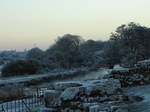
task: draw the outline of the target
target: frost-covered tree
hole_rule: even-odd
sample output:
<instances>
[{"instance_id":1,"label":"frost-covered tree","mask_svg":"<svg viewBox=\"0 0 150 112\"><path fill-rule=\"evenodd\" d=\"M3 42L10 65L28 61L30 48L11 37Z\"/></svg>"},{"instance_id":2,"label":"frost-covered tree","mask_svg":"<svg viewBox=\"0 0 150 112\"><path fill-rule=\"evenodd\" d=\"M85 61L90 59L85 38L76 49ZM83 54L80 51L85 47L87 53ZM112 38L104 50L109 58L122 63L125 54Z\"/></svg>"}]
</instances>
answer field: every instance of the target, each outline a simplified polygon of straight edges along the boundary
<instances>
[{"instance_id":1,"label":"frost-covered tree","mask_svg":"<svg viewBox=\"0 0 150 112\"><path fill-rule=\"evenodd\" d=\"M103 50L102 54L101 54L104 60L104 62L103 62L105 67L107 67L111 69L112 69L114 65L120 63L120 59L119 48L119 44L115 42L111 41L107 41Z\"/></svg>"},{"instance_id":2,"label":"frost-covered tree","mask_svg":"<svg viewBox=\"0 0 150 112\"><path fill-rule=\"evenodd\" d=\"M98 63L101 61L98 59L102 59L101 58L98 54L99 51L103 51L102 50L104 46L105 42L101 41L88 40L86 41L85 42L81 44L80 49L81 55L84 59L84 65L90 66L94 66L97 65L98 67Z\"/></svg>"},{"instance_id":3,"label":"frost-covered tree","mask_svg":"<svg viewBox=\"0 0 150 112\"><path fill-rule=\"evenodd\" d=\"M41 60L43 57L44 53L45 52L38 48L31 48L33 49L29 50L26 56L27 59L32 59Z\"/></svg>"},{"instance_id":4,"label":"frost-covered tree","mask_svg":"<svg viewBox=\"0 0 150 112\"><path fill-rule=\"evenodd\" d=\"M133 22L132 22L128 24L124 24L120 26L116 29L115 33L112 33L110 40L118 44L120 44L119 47L119 53L121 56L121 57L120 61L127 66L131 66L138 61L141 60L149 59L150 55L150 49L149 51L150 45L150 28L148 28L144 26L140 26L140 25Z\"/></svg>"},{"instance_id":5,"label":"frost-covered tree","mask_svg":"<svg viewBox=\"0 0 150 112\"><path fill-rule=\"evenodd\" d=\"M34 74L39 70L39 62L35 60L26 60L28 61L24 60L16 60L11 62L10 62L5 65L2 69L2 76L6 77L11 76L19 75Z\"/></svg>"},{"instance_id":6,"label":"frost-covered tree","mask_svg":"<svg viewBox=\"0 0 150 112\"><path fill-rule=\"evenodd\" d=\"M56 49L64 53L72 51L74 51L78 50L78 49L80 45L83 41L82 37L81 37L77 35L65 34L67 35L65 35L62 37L58 37L56 41L55 46L57 46Z\"/></svg>"},{"instance_id":7,"label":"frost-covered tree","mask_svg":"<svg viewBox=\"0 0 150 112\"><path fill-rule=\"evenodd\" d=\"M80 56L79 48L81 44L83 41L82 37L81 37L77 35L65 34L67 35L61 36L63 37L58 37L54 45L53 45L48 49L45 51L45 57L48 58L50 56L56 57L54 59L55 64L56 63L60 63L60 67L66 68L70 68L74 66L75 64L73 63L78 63Z\"/></svg>"}]
</instances>

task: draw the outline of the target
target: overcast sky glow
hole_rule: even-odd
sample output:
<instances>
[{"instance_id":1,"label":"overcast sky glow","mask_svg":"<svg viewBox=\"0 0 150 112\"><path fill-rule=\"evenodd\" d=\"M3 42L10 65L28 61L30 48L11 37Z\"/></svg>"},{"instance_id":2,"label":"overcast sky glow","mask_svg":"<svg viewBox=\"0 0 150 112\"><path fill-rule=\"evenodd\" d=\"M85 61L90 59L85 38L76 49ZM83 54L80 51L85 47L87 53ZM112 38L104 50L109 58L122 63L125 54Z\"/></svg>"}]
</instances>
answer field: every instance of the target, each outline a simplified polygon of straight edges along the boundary
<instances>
[{"instance_id":1,"label":"overcast sky glow","mask_svg":"<svg viewBox=\"0 0 150 112\"><path fill-rule=\"evenodd\" d=\"M143 26L150 27L150 13L149 15L150 9L150 0L0 0L0 50L16 50L18 51L26 49L28 50L34 47L34 45L44 50L48 48L52 44L53 44L55 40L58 36L62 36L68 33L70 34L82 36L85 40L91 39L96 40L108 40L111 32L114 32L117 27L123 24L127 24L129 22L133 22L141 24Z\"/></svg>"}]
</instances>

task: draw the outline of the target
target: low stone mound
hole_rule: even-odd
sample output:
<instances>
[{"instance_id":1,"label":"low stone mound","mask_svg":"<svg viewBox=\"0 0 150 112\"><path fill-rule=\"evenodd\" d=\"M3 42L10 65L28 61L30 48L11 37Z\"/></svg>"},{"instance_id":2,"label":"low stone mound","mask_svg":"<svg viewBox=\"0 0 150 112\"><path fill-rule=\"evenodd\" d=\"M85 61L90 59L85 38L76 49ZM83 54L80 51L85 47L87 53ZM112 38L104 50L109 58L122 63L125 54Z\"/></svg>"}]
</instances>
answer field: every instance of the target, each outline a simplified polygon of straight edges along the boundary
<instances>
[{"instance_id":1,"label":"low stone mound","mask_svg":"<svg viewBox=\"0 0 150 112\"><path fill-rule=\"evenodd\" d=\"M114 79L108 78L110 79L94 80L86 81L58 82L54 84L55 90L46 90L44 93L45 108L43 108L42 107L41 112L128 112L127 109L128 108L127 104L124 103L124 96L122 95L122 91L120 81L116 79Z\"/></svg>"}]
</instances>

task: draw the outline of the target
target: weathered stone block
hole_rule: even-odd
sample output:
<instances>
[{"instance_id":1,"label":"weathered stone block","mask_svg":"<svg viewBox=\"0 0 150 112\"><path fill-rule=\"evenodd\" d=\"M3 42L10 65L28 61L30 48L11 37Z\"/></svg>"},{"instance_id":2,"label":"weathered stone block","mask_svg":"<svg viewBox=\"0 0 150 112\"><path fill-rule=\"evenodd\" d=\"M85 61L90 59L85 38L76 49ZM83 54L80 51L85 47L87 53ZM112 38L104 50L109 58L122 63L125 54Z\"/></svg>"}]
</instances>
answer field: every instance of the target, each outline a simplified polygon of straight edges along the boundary
<instances>
[{"instance_id":1,"label":"weathered stone block","mask_svg":"<svg viewBox=\"0 0 150 112\"><path fill-rule=\"evenodd\" d=\"M62 92L60 96L62 100L66 101L67 100L72 100L78 95L80 91L78 87L72 87L68 88L64 91Z\"/></svg>"},{"instance_id":2,"label":"weathered stone block","mask_svg":"<svg viewBox=\"0 0 150 112\"><path fill-rule=\"evenodd\" d=\"M102 107L98 105L94 105L89 107L89 112L99 112L101 108Z\"/></svg>"},{"instance_id":3,"label":"weathered stone block","mask_svg":"<svg viewBox=\"0 0 150 112\"><path fill-rule=\"evenodd\" d=\"M86 81L85 83L91 85L91 84L97 84L97 83L100 83L100 80L90 80L90 81ZM84 83L84 82L83 82Z\"/></svg>"},{"instance_id":4,"label":"weathered stone block","mask_svg":"<svg viewBox=\"0 0 150 112\"><path fill-rule=\"evenodd\" d=\"M119 80L118 79L108 78L110 79L106 79L100 80L100 83L104 83L102 84L105 85L113 87L117 87L121 88L121 84Z\"/></svg>"},{"instance_id":5,"label":"weathered stone block","mask_svg":"<svg viewBox=\"0 0 150 112\"><path fill-rule=\"evenodd\" d=\"M62 102L60 98L60 92L53 90L46 90L44 93L45 107L51 108L56 107L60 107L62 104Z\"/></svg>"},{"instance_id":6,"label":"weathered stone block","mask_svg":"<svg viewBox=\"0 0 150 112\"><path fill-rule=\"evenodd\" d=\"M63 112L72 112L74 111L70 109L72 108L67 108L60 111Z\"/></svg>"},{"instance_id":7,"label":"weathered stone block","mask_svg":"<svg viewBox=\"0 0 150 112\"><path fill-rule=\"evenodd\" d=\"M121 95L112 95L108 97L108 100L111 101L123 101L123 96Z\"/></svg>"},{"instance_id":8,"label":"weathered stone block","mask_svg":"<svg viewBox=\"0 0 150 112\"><path fill-rule=\"evenodd\" d=\"M99 95L110 94L108 95L112 94L115 94L120 91L121 91L121 86L120 81L119 81L115 79L104 79L99 81L101 82L99 83L87 86L85 86L86 95L90 96Z\"/></svg>"},{"instance_id":9,"label":"weathered stone block","mask_svg":"<svg viewBox=\"0 0 150 112\"><path fill-rule=\"evenodd\" d=\"M83 103L82 106L83 110L84 108L84 112L89 112L89 107L95 105L100 105L100 103L99 103L93 102L95 103Z\"/></svg>"},{"instance_id":10,"label":"weathered stone block","mask_svg":"<svg viewBox=\"0 0 150 112\"><path fill-rule=\"evenodd\" d=\"M58 82L54 83L54 86L55 90L62 91L70 87L78 87L83 85L79 82L77 81L75 82L76 81L72 82L71 82L67 81L69 82Z\"/></svg>"},{"instance_id":11,"label":"weathered stone block","mask_svg":"<svg viewBox=\"0 0 150 112\"><path fill-rule=\"evenodd\" d=\"M98 85L97 83L98 86L94 85L88 86L85 87L85 94L89 96L100 95L100 91L102 93L103 92L104 93L103 89L104 91L104 86L101 84Z\"/></svg>"},{"instance_id":12,"label":"weathered stone block","mask_svg":"<svg viewBox=\"0 0 150 112\"><path fill-rule=\"evenodd\" d=\"M111 106L111 112L128 112L126 107L122 106Z\"/></svg>"},{"instance_id":13,"label":"weathered stone block","mask_svg":"<svg viewBox=\"0 0 150 112\"><path fill-rule=\"evenodd\" d=\"M40 108L40 112L58 112L58 110L53 108Z\"/></svg>"}]
</instances>

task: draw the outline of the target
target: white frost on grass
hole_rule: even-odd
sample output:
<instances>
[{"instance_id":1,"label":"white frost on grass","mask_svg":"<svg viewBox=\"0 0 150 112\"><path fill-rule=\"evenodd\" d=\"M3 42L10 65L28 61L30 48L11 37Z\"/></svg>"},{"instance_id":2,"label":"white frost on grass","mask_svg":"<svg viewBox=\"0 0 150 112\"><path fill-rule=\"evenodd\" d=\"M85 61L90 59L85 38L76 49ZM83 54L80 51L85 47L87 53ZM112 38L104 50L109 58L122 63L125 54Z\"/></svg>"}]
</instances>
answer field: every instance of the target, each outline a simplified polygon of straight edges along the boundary
<instances>
[{"instance_id":1,"label":"white frost on grass","mask_svg":"<svg viewBox=\"0 0 150 112\"><path fill-rule=\"evenodd\" d=\"M140 86L128 87L122 89L124 94L130 96L138 96L144 98L144 100L142 101L146 102L150 102L150 85L144 85Z\"/></svg>"},{"instance_id":2,"label":"white frost on grass","mask_svg":"<svg viewBox=\"0 0 150 112\"><path fill-rule=\"evenodd\" d=\"M72 74L84 71L88 71L88 69L84 68L80 68L78 69L73 69L61 71L59 69L57 72L57 69L54 73L54 71L50 73L43 74L39 75L35 74L37 75L31 75L21 76L17 76L5 78L1 78L0 83L0 85L4 84L13 83L23 82L32 80L39 79L45 77L57 76L61 75L59 76L64 75L64 76L67 75L74 75Z\"/></svg>"},{"instance_id":3,"label":"white frost on grass","mask_svg":"<svg viewBox=\"0 0 150 112\"><path fill-rule=\"evenodd\" d=\"M150 85L145 85L141 86L128 87L121 89L123 90L123 94L129 96L138 96L143 98L143 100L141 101L129 104L129 112L150 112Z\"/></svg>"},{"instance_id":4,"label":"white frost on grass","mask_svg":"<svg viewBox=\"0 0 150 112\"><path fill-rule=\"evenodd\" d=\"M76 74L74 73L86 72L90 71L86 68L79 68L77 69L72 69L63 71L55 72L54 71L49 73L38 75L37 74L35 75L17 76L4 78L1 78L0 83L0 85L6 84L13 83L23 82L32 80L39 79L47 77L56 76L64 76L62 75L66 76L70 76ZM66 79L67 80L72 80L70 81L75 80L83 80L94 79L98 79L99 77L99 75L104 74L108 73L107 72L107 70L105 69L99 69L98 71L94 71L87 73L85 74L87 75L82 76L78 76L76 75L75 77ZM57 79L60 80L62 79Z\"/></svg>"}]
</instances>

